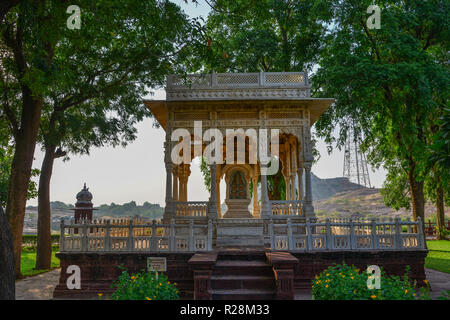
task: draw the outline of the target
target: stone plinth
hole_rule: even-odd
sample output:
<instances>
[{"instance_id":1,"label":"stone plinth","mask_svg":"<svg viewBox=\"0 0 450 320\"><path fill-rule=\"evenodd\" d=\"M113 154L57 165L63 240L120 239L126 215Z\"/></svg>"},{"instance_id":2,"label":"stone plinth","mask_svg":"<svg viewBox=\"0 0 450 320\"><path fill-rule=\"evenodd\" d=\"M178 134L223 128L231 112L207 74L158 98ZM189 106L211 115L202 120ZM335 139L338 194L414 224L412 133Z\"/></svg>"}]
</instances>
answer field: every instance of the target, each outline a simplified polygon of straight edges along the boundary
<instances>
[{"instance_id":1,"label":"stone plinth","mask_svg":"<svg viewBox=\"0 0 450 320\"><path fill-rule=\"evenodd\" d=\"M226 212L223 217L224 218L236 218L249 219L253 218L253 217L250 212L249 213L248 207L251 201L250 199L226 199L225 202L228 208Z\"/></svg>"}]
</instances>

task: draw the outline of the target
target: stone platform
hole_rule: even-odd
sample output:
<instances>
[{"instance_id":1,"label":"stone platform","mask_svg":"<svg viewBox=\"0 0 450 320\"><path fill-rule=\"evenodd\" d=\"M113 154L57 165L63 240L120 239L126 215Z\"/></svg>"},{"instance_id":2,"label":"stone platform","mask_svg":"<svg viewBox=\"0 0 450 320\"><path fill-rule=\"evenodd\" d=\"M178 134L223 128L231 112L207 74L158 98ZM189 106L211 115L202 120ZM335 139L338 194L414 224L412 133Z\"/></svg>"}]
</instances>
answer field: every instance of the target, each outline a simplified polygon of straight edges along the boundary
<instances>
[{"instance_id":1,"label":"stone platform","mask_svg":"<svg viewBox=\"0 0 450 320\"><path fill-rule=\"evenodd\" d=\"M173 252L125 253L75 253L56 253L61 262L61 271L59 282L53 293L53 298L74 298L83 299L97 297L97 293L112 294L111 283L118 278L121 271L118 266L123 264L131 273L145 270L147 257L165 257L167 261L167 275L170 281L177 284L182 299L294 299L296 291L310 288L312 279L331 264L344 262L364 270L369 265L379 265L390 275L403 275L407 266L411 266L411 278L421 284L425 279L424 260L428 250L405 251L387 250L382 251L298 252L281 252L259 249L229 247L201 253L188 252L178 253ZM81 269L81 290L69 290L66 285L68 265L78 265Z\"/></svg>"}]
</instances>

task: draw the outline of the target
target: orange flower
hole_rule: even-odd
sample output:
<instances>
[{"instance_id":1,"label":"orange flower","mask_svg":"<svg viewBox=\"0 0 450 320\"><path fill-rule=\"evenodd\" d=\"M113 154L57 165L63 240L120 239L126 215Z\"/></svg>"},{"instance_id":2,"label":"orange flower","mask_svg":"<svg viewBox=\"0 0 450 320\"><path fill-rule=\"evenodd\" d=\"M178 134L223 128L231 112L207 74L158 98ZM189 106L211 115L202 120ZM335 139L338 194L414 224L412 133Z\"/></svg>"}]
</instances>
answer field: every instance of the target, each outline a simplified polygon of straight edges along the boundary
<instances>
[{"instance_id":1,"label":"orange flower","mask_svg":"<svg viewBox=\"0 0 450 320\"><path fill-rule=\"evenodd\" d=\"M376 298L376 295L371 295L371 298L374 299Z\"/></svg>"},{"instance_id":2,"label":"orange flower","mask_svg":"<svg viewBox=\"0 0 450 320\"><path fill-rule=\"evenodd\" d=\"M151 298L147 297L146 296L146 300L151 300Z\"/></svg>"},{"instance_id":3,"label":"orange flower","mask_svg":"<svg viewBox=\"0 0 450 320\"><path fill-rule=\"evenodd\" d=\"M407 294L408 290L406 288L405 290L405 294Z\"/></svg>"}]
</instances>

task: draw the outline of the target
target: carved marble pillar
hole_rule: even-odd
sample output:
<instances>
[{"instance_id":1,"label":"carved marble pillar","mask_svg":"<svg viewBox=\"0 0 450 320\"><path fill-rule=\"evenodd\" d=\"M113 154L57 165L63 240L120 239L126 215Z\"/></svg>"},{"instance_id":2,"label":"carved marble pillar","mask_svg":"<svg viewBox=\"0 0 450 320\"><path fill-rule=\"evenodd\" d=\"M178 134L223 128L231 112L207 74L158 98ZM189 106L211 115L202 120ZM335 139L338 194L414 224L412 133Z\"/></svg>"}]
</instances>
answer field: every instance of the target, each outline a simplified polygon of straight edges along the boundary
<instances>
[{"instance_id":1,"label":"carved marble pillar","mask_svg":"<svg viewBox=\"0 0 450 320\"><path fill-rule=\"evenodd\" d=\"M297 199L299 200L303 200L303 168L304 167L300 166L297 168L298 186L298 192Z\"/></svg>"},{"instance_id":2,"label":"carved marble pillar","mask_svg":"<svg viewBox=\"0 0 450 320\"><path fill-rule=\"evenodd\" d=\"M178 182L178 167L176 166L173 167L173 173L172 171L173 177L173 190L172 194L173 198L174 201L178 201L179 197Z\"/></svg>"},{"instance_id":3,"label":"carved marble pillar","mask_svg":"<svg viewBox=\"0 0 450 320\"><path fill-rule=\"evenodd\" d=\"M305 197L303 205L303 211L306 217L313 217L315 216L314 212L314 208L312 204L313 198L312 200L312 195L311 174L311 170L312 162L305 162L304 166L305 170Z\"/></svg>"},{"instance_id":4,"label":"carved marble pillar","mask_svg":"<svg viewBox=\"0 0 450 320\"><path fill-rule=\"evenodd\" d=\"M260 215L260 207L258 201L258 189L257 191L258 183L258 176L252 178L253 189L252 194L253 192L253 209L252 214L254 218L258 218Z\"/></svg>"},{"instance_id":5,"label":"carved marble pillar","mask_svg":"<svg viewBox=\"0 0 450 320\"><path fill-rule=\"evenodd\" d=\"M261 199L262 203L260 216L262 217L260 218L268 218L272 216L272 210L268 195L267 182L267 176L262 173L266 173L267 172L263 169L267 169L262 166L261 167Z\"/></svg>"},{"instance_id":6,"label":"carved marble pillar","mask_svg":"<svg viewBox=\"0 0 450 320\"><path fill-rule=\"evenodd\" d=\"M217 213L219 218L223 217L222 216L221 211L221 204L220 187L220 179L218 179L217 183L216 181L217 198Z\"/></svg>"},{"instance_id":7,"label":"carved marble pillar","mask_svg":"<svg viewBox=\"0 0 450 320\"><path fill-rule=\"evenodd\" d=\"M164 218L167 219L171 218L175 213L172 209L173 200L172 195L172 172L173 164L171 163L166 163L166 195L165 200L166 204L165 209Z\"/></svg>"},{"instance_id":8,"label":"carved marble pillar","mask_svg":"<svg viewBox=\"0 0 450 320\"><path fill-rule=\"evenodd\" d=\"M209 202L208 213L210 219L216 219L218 218L217 205L217 176L216 174L217 170L217 166L214 162L214 164L210 165L211 179L211 189Z\"/></svg>"},{"instance_id":9,"label":"carved marble pillar","mask_svg":"<svg viewBox=\"0 0 450 320\"><path fill-rule=\"evenodd\" d=\"M293 171L290 178L290 184L291 188L290 189L291 195L290 200L295 200L296 198L296 194L295 190L296 192L295 185L295 174Z\"/></svg>"}]
</instances>

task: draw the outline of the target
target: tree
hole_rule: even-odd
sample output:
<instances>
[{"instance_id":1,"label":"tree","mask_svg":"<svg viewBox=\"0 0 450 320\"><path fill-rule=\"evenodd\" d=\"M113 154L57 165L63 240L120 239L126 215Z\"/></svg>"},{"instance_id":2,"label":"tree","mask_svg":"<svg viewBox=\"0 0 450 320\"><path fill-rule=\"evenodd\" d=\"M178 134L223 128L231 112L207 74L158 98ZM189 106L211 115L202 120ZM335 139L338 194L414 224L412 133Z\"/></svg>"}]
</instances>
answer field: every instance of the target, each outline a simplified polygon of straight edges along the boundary
<instances>
[{"instance_id":1,"label":"tree","mask_svg":"<svg viewBox=\"0 0 450 320\"><path fill-rule=\"evenodd\" d=\"M321 46L321 39L327 30L324 22L329 20L331 11L326 1L316 0L264 0L260 1L248 0L231 1L227 0L210 1L212 9L206 24L208 35L207 49L203 59L203 66L206 72L243 72L270 71L274 72L287 71L306 71L311 70L318 57Z\"/></svg>"},{"instance_id":2,"label":"tree","mask_svg":"<svg viewBox=\"0 0 450 320\"><path fill-rule=\"evenodd\" d=\"M399 183L404 184L404 176L408 181L413 217L424 219L424 182L429 174L428 165L430 138L433 134L432 130L448 99L449 69L439 62L435 53L438 48L449 48L445 40L448 35L449 3L445 1L378 1L381 11L382 22L381 29L369 29L366 22L369 15L365 13L372 1L344 1L336 0L331 3L335 11L333 27L326 40L327 44L319 62L320 67L313 81L316 96L332 96L336 98L336 104L326 111L316 123L316 132L330 144L334 143L341 147L345 141L349 118L358 124L356 134L364 133L363 149L368 152L368 161L376 167L384 165L388 171L389 182L386 186L401 189ZM332 133L335 127L341 127L341 133L337 140L333 138ZM397 178L396 173L403 175L403 178Z\"/></svg>"},{"instance_id":3,"label":"tree","mask_svg":"<svg viewBox=\"0 0 450 320\"><path fill-rule=\"evenodd\" d=\"M145 87L158 83L169 71L175 73L183 70L184 64L172 64L176 60L169 55L177 50L188 60L189 50L183 51L182 42L189 27L186 19L177 6L167 1L128 1L119 5L114 1L104 1L97 3L87 0L76 3L82 8L82 29L69 30L66 24L68 17L66 11L69 4L65 1L51 1L23 0L6 14L0 28L1 32L0 47L6 47L7 55L2 61L2 117L6 119L14 140L14 152L9 183L6 212L13 232L16 276L20 277L21 242L27 190L30 179L33 157L42 115L49 122L42 124L43 137L52 135L52 120L57 125L64 124L67 116L70 124L66 128L76 124L74 118L79 121L88 114L101 118L99 113L104 112L105 123L112 118L111 113L118 112L117 119L131 114L130 97L145 91ZM41 139L50 152L45 164L52 162L52 148L56 145L55 155L61 155L56 151L66 136L57 134L56 139ZM125 129L127 122L115 121L116 128L129 137L132 128ZM121 95L126 84L133 93L126 96ZM116 87L117 95L111 94L117 82L121 82L121 90ZM43 176L48 178L51 168L46 165ZM91 123L85 123L84 130L97 127ZM198 34L192 27L188 33L193 38ZM159 72L143 80L143 76L155 71ZM115 106L110 108L105 108L107 100ZM74 134L70 139L76 140L80 136ZM142 70L146 67L150 70L146 73ZM123 137L119 141L128 141ZM66 111L73 107L73 111Z\"/></svg>"},{"instance_id":4,"label":"tree","mask_svg":"<svg viewBox=\"0 0 450 320\"><path fill-rule=\"evenodd\" d=\"M48 93L48 102L44 106L39 139L42 144L45 155L42 165L39 183L39 202L38 235L36 269L49 269L51 262L50 211L50 183L54 161L62 157L67 161L69 154L88 154L91 148L107 145L118 146L125 146L136 138L136 129L134 125L145 117L151 115L142 102L142 97L148 94L148 88L162 87L167 73L183 71L181 60L186 59L187 44L195 44L197 36L201 34L197 25L189 22L177 6L172 3L164 1L128 1L118 9L113 0L94 4L90 8L92 15L84 14L83 27L79 32L62 37L55 51L54 62L56 66L64 64L68 71Z\"/></svg>"},{"instance_id":5,"label":"tree","mask_svg":"<svg viewBox=\"0 0 450 320\"><path fill-rule=\"evenodd\" d=\"M15 288L14 265L13 244L11 232L8 221L4 212L2 206L0 206L0 261L3 261L0 264L0 300L15 300Z\"/></svg>"}]
</instances>

